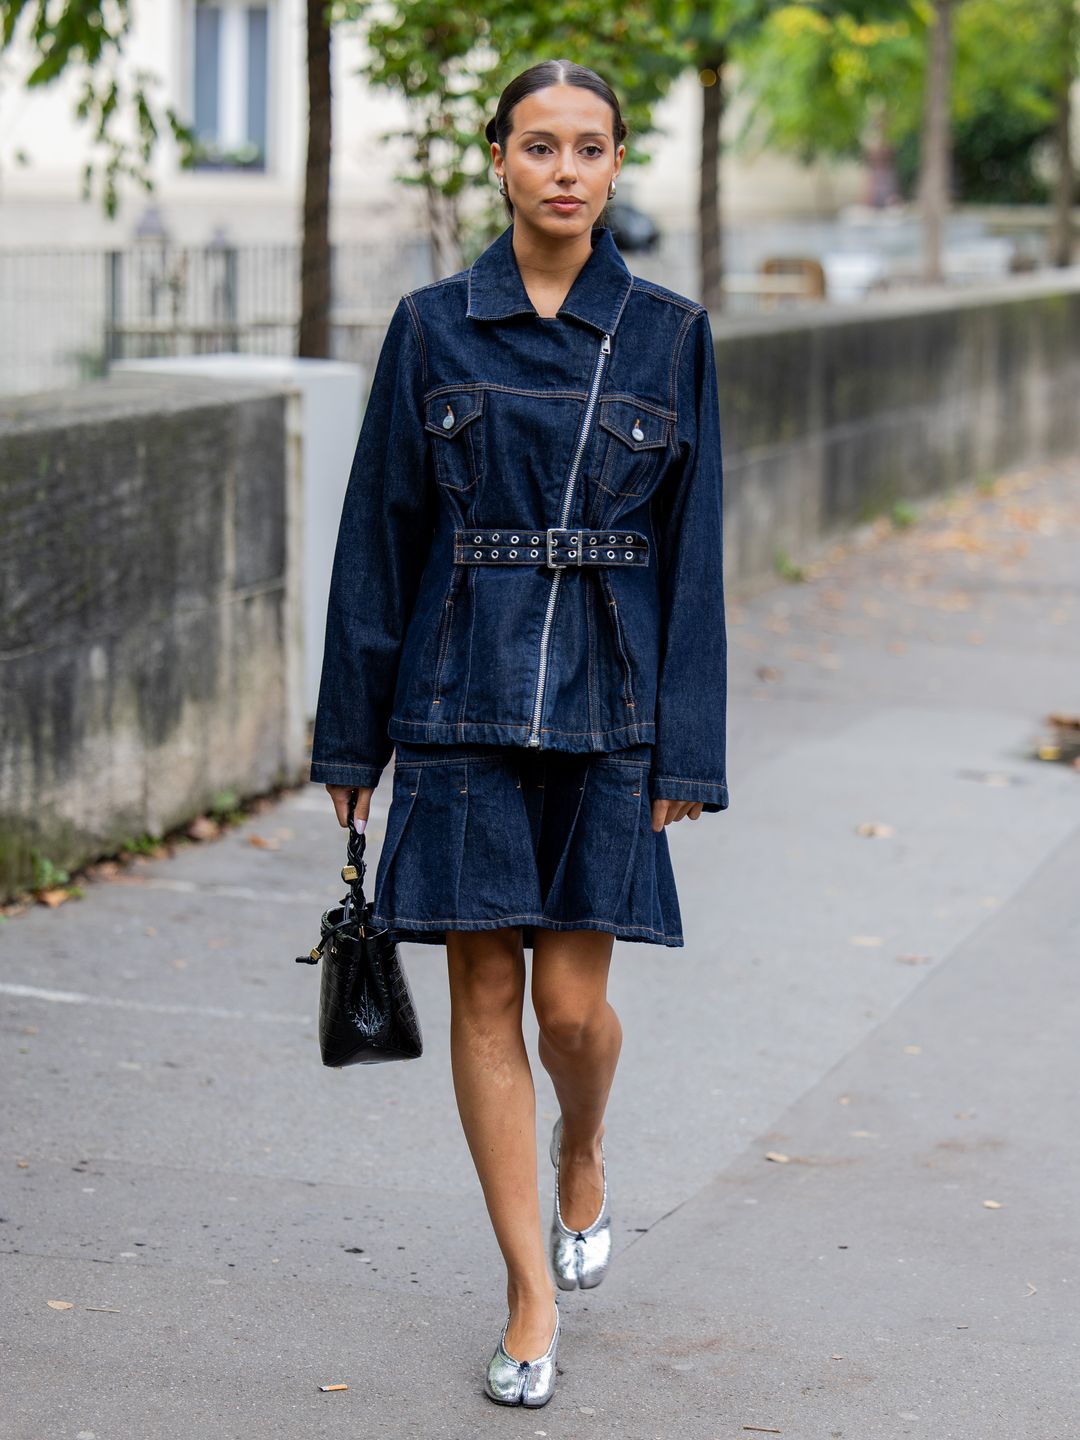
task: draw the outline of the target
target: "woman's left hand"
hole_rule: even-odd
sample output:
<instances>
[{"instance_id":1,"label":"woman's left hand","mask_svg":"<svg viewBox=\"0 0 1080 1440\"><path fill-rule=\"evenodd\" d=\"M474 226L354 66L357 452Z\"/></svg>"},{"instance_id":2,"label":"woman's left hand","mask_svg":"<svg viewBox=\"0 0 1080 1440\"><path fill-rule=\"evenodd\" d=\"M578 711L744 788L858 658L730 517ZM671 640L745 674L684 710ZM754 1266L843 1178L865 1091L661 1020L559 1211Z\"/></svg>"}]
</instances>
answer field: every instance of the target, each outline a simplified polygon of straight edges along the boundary
<instances>
[{"instance_id":1,"label":"woman's left hand","mask_svg":"<svg viewBox=\"0 0 1080 1440\"><path fill-rule=\"evenodd\" d=\"M654 832L662 831L667 824L688 817L695 820L701 815L703 802L695 802L658 799L652 801L652 828Z\"/></svg>"}]
</instances>

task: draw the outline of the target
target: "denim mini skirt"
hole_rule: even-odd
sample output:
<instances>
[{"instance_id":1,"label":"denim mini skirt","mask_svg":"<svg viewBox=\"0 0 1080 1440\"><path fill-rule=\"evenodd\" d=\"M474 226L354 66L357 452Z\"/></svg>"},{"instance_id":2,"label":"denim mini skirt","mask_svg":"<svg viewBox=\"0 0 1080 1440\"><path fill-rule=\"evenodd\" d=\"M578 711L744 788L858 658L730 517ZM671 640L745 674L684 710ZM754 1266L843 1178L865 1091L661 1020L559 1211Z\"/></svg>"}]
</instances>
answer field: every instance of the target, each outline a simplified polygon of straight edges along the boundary
<instances>
[{"instance_id":1,"label":"denim mini skirt","mask_svg":"<svg viewBox=\"0 0 1080 1440\"><path fill-rule=\"evenodd\" d=\"M524 947L532 948L534 927L562 930L590 929L608 932L623 940L683 947L681 915L665 830L652 831L648 783L652 746L646 742L610 752L572 752L493 744L397 743L392 773L392 795L372 893L374 919L404 941L445 944L447 931L521 927Z\"/></svg>"}]
</instances>

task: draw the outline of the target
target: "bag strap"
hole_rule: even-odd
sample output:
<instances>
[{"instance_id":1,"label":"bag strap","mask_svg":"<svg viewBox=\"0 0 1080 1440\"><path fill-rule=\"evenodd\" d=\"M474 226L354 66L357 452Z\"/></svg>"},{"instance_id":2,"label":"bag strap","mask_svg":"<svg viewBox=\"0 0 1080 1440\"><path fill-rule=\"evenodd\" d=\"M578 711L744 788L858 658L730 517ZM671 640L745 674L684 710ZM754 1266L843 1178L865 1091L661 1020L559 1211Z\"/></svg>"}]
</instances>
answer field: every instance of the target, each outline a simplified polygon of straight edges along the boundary
<instances>
[{"instance_id":1,"label":"bag strap","mask_svg":"<svg viewBox=\"0 0 1080 1440\"><path fill-rule=\"evenodd\" d=\"M308 955L296 957L296 963L318 964L324 947L331 934L346 930L358 921L363 924L364 911L367 903L363 890L363 879L367 869L364 855L367 839L363 832L357 832L353 823L356 800L356 793L351 791L348 804L346 864L341 868L341 877L348 883L349 889L342 901L342 917L324 933Z\"/></svg>"}]
</instances>

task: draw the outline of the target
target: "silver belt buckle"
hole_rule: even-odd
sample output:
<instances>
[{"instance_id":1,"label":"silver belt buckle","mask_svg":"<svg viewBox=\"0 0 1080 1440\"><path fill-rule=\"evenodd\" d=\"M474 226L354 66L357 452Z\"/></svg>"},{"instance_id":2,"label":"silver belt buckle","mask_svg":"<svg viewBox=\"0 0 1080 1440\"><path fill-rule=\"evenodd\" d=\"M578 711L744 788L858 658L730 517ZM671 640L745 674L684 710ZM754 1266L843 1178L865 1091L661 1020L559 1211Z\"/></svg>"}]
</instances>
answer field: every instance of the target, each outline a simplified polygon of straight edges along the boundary
<instances>
[{"instance_id":1,"label":"silver belt buckle","mask_svg":"<svg viewBox=\"0 0 1080 1440\"><path fill-rule=\"evenodd\" d=\"M553 558L553 549L557 542L552 538L559 533L566 533L566 527L549 527L546 531L546 563L549 568L565 568L570 565L575 564L580 565L582 556L581 537L580 533L571 533L569 537L570 541L570 546L567 551L568 558L560 562Z\"/></svg>"}]
</instances>

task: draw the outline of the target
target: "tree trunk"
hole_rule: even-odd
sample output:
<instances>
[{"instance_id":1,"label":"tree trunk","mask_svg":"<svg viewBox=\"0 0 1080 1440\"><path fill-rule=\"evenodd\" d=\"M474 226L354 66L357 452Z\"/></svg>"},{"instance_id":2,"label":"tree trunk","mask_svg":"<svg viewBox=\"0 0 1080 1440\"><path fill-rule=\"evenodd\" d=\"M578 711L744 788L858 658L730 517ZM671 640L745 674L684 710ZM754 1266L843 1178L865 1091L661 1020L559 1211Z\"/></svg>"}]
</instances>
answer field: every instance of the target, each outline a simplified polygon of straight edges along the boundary
<instances>
[{"instance_id":1,"label":"tree trunk","mask_svg":"<svg viewBox=\"0 0 1080 1440\"><path fill-rule=\"evenodd\" d=\"M1063 39L1064 61L1058 97L1055 131L1056 179L1052 221L1049 242L1049 262L1056 267L1066 267L1072 263L1073 243L1072 208L1076 199L1076 175L1071 146L1071 89L1076 73L1077 23L1071 0L1063 0Z\"/></svg>"},{"instance_id":2,"label":"tree trunk","mask_svg":"<svg viewBox=\"0 0 1080 1440\"><path fill-rule=\"evenodd\" d=\"M923 274L926 281L937 284L943 280L943 241L949 202L951 157L952 21L953 0L933 0L933 22L930 28L924 95L919 194L923 220Z\"/></svg>"},{"instance_id":3,"label":"tree trunk","mask_svg":"<svg viewBox=\"0 0 1080 1440\"><path fill-rule=\"evenodd\" d=\"M723 76L727 56L726 47L721 47L715 59L700 67L713 70L717 76L714 84L703 86L700 187L699 192L699 255L701 302L710 313L722 311L724 303L723 277L724 273L721 169L722 151L721 128L724 110Z\"/></svg>"},{"instance_id":4,"label":"tree trunk","mask_svg":"<svg viewBox=\"0 0 1080 1440\"><path fill-rule=\"evenodd\" d=\"M307 358L329 358L330 263L331 261L329 226L331 139L331 34L326 14L327 0L307 0L307 69L309 108L302 245L300 317L298 355Z\"/></svg>"}]
</instances>

